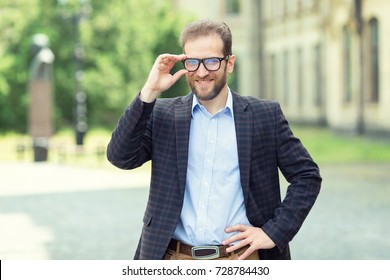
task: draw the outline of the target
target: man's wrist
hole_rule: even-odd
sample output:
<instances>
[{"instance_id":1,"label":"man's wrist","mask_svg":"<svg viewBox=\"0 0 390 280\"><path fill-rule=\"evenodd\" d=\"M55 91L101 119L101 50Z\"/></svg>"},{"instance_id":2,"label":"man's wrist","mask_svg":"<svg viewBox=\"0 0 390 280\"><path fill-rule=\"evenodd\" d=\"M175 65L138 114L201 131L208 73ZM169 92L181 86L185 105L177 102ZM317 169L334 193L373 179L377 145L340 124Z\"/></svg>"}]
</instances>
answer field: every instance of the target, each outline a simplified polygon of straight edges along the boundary
<instances>
[{"instance_id":1,"label":"man's wrist","mask_svg":"<svg viewBox=\"0 0 390 280\"><path fill-rule=\"evenodd\" d=\"M150 90L144 87L141 91L139 96L141 100L142 101L146 103L152 103L156 100L157 96L161 93L154 93Z\"/></svg>"}]
</instances>

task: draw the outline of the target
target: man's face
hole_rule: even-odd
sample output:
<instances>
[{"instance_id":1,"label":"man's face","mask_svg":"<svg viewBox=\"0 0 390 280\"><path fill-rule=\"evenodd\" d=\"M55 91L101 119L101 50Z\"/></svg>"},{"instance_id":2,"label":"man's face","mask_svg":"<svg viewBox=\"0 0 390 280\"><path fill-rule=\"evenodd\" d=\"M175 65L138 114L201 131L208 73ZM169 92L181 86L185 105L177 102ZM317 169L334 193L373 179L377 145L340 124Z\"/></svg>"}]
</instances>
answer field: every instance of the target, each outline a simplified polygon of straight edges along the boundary
<instances>
[{"instance_id":1,"label":"man's face","mask_svg":"<svg viewBox=\"0 0 390 280\"><path fill-rule=\"evenodd\" d=\"M227 72L231 72L233 70L234 58L230 61L222 60L219 70L213 71L208 71L202 63L201 63L198 69L194 72L189 72L187 75L187 82L193 92L199 100L211 100L217 96L227 85ZM217 57L221 58L224 57L223 50L223 41L216 35L211 35L209 36L202 36L187 42L184 47L184 51L188 58L194 58L201 59L213 57Z\"/></svg>"}]
</instances>

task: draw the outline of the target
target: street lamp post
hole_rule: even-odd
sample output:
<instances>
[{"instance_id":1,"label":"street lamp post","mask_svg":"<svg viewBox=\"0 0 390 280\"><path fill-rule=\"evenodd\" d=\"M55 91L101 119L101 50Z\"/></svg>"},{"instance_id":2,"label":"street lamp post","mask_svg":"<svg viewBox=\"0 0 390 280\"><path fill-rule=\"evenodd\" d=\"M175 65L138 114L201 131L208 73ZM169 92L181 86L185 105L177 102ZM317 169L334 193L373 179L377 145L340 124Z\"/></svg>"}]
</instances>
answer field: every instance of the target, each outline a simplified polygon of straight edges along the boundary
<instances>
[{"instance_id":1,"label":"street lamp post","mask_svg":"<svg viewBox=\"0 0 390 280\"><path fill-rule=\"evenodd\" d=\"M83 75L82 64L84 56L84 52L80 38L80 22L86 17L87 17L91 10L89 0L56 0L61 8L61 14L64 19L70 19L73 27L74 41L74 51L73 56L75 68L74 74L75 82L75 120L75 126L76 144L81 147L84 143L84 137L88 128L87 117L87 96L83 90L82 85L82 79Z\"/></svg>"}]
</instances>

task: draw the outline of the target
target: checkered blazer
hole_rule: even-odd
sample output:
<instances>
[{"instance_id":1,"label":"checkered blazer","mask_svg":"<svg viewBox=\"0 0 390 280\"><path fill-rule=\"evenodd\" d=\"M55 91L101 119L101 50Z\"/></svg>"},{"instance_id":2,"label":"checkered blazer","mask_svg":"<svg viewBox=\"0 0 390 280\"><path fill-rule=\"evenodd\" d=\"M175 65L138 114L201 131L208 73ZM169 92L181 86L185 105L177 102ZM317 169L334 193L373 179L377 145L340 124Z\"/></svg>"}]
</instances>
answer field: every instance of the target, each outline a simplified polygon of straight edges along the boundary
<instances>
[{"instance_id":1,"label":"checkered blazer","mask_svg":"<svg viewBox=\"0 0 390 280\"><path fill-rule=\"evenodd\" d=\"M243 97L233 92L233 103L241 181L248 218L252 225L262 228L277 246L270 250L260 250L260 259L290 259L289 243L298 231L313 205L320 191L321 179L318 167L302 144L292 133L278 103L273 101L262 100L252 97ZM148 160L152 160L152 170L149 197L143 220L144 226L134 259L162 259L178 222L183 204L183 196L185 191L192 98L192 93L183 97L160 99L151 104L143 103L137 96L126 110L113 133L107 149L107 158L114 165L123 169L132 169L140 166ZM285 197L282 202L279 185L279 169L290 184Z\"/></svg>"}]
</instances>

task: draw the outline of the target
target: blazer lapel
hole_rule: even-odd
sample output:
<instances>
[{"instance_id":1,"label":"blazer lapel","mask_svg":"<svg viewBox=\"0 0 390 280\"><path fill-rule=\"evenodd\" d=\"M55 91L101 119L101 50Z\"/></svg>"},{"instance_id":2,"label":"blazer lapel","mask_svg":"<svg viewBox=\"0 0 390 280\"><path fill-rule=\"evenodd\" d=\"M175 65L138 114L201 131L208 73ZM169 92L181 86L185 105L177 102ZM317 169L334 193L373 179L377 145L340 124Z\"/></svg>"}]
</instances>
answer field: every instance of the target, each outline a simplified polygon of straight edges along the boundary
<instances>
[{"instance_id":1,"label":"blazer lapel","mask_svg":"<svg viewBox=\"0 0 390 280\"><path fill-rule=\"evenodd\" d=\"M188 150L189 136L191 117L191 110L192 106L193 94L189 94L182 98L175 106L175 129L176 139L177 161L177 166L180 189L182 196L184 193L186 181L186 175L188 163Z\"/></svg>"},{"instance_id":2,"label":"blazer lapel","mask_svg":"<svg viewBox=\"0 0 390 280\"><path fill-rule=\"evenodd\" d=\"M245 201L248 201L249 186L250 172L251 151L252 145L252 114L248 108L248 102L243 98L237 94L232 92L233 98L233 104L236 132L238 153L240 172L241 182L243 189L244 197Z\"/></svg>"}]
</instances>

